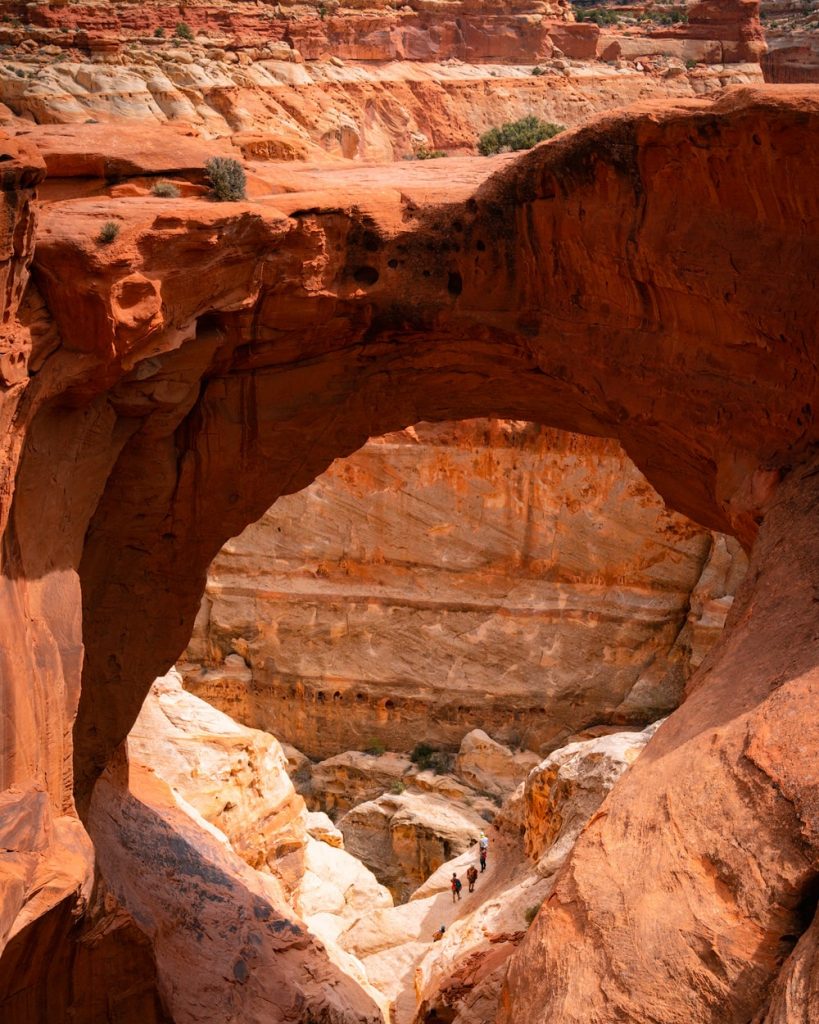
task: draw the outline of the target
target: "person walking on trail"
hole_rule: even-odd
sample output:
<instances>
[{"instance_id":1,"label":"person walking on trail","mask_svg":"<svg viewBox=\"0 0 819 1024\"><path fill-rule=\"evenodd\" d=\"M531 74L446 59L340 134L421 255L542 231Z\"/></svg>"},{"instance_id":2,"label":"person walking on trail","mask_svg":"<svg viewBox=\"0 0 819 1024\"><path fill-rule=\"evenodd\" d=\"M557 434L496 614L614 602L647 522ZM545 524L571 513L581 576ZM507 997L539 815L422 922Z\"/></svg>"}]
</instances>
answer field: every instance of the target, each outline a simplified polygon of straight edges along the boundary
<instances>
[{"instance_id":1,"label":"person walking on trail","mask_svg":"<svg viewBox=\"0 0 819 1024\"><path fill-rule=\"evenodd\" d=\"M443 937L445 933L445 926L442 924L438 930L434 933L432 942L440 941Z\"/></svg>"},{"instance_id":2,"label":"person walking on trail","mask_svg":"<svg viewBox=\"0 0 819 1024\"><path fill-rule=\"evenodd\" d=\"M470 893L474 892L475 883L478 877L478 870L472 864L467 871L468 890Z\"/></svg>"},{"instance_id":3,"label":"person walking on trail","mask_svg":"<svg viewBox=\"0 0 819 1024\"><path fill-rule=\"evenodd\" d=\"M484 832L481 832L479 840L479 856L481 872L484 872L486 868L486 863L489 843L489 839Z\"/></svg>"},{"instance_id":4,"label":"person walking on trail","mask_svg":"<svg viewBox=\"0 0 819 1024\"><path fill-rule=\"evenodd\" d=\"M462 884L456 873L453 872L451 883L452 897L453 903L461 900L461 894Z\"/></svg>"}]
</instances>

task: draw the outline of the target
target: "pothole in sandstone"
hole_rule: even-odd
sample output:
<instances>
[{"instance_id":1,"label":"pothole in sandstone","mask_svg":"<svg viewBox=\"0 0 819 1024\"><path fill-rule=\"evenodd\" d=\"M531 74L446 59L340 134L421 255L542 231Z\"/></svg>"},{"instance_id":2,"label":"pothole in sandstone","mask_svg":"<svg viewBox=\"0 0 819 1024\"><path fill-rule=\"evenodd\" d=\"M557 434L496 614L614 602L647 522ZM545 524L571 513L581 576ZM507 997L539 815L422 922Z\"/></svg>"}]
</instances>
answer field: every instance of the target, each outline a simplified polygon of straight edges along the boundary
<instances>
[{"instance_id":1,"label":"pothole in sandstone","mask_svg":"<svg viewBox=\"0 0 819 1024\"><path fill-rule=\"evenodd\" d=\"M175 674L156 684L130 740L132 757L151 765L255 869L276 879L284 902L324 944L330 958L394 1020L492 1020L507 957L519 943L576 838L617 778L635 761L659 720L680 702L686 681L718 636L746 563L737 545L670 512L616 444L519 423L474 420L457 424L424 424L372 441L299 494L284 499L224 548L213 564L193 638L180 668L188 694ZM489 865L469 894L465 870L477 861L476 839L483 829L490 839ZM449 880L454 870L465 884L460 901L453 902ZM307 805L292 789L288 769Z\"/></svg>"}]
</instances>

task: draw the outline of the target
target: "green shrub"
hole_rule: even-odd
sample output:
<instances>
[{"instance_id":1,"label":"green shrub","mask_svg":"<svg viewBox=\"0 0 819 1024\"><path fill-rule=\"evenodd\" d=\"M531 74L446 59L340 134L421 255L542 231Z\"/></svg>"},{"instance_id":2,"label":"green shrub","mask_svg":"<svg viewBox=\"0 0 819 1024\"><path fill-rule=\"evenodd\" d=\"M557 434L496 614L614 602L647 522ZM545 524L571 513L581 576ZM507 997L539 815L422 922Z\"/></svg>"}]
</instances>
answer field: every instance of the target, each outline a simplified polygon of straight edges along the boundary
<instances>
[{"instance_id":1,"label":"green shrub","mask_svg":"<svg viewBox=\"0 0 819 1024\"><path fill-rule=\"evenodd\" d=\"M178 22L175 28L174 34L176 38L188 41L192 41L194 38L191 28L184 22Z\"/></svg>"},{"instance_id":2,"label":"green shrub","mask_svg":"<svg viewBox=\"0 0 819 1024\"><path fill-rule=\"evenodd\" d=\"M214 157L207 161L205 169L207 176L211 183L215 197L219 201L238 201L246 198L246 178L244 170L239 162L231 158L221 157Z\"/></svg>"},{"instance_id":3,"label":"green shrub","mask_svg":"<svg viewBox=\"0 0 819 1024\"><path fill-rule=\"evenodd\" d=\"M174 184L170 182L158 182L153 185L151 189L152 195L163 198L178 198L181 194L180 189Z\"/></svg>"},{"instance_id":4,"label":"green shrub","mask_svg":"<svg viewBox=\"0 0 819 1024\"><path fill-rule=\"evenodd\" d=\"M153 34L155 38L160 39L165 39L165 29L162 27L157 27Z\"/></svg>"},{"instance_id":5,"label":"green shrub","mask_svg":"<svg viewBox=\"0 0 819 1024\"><path fill-rule=\"evenodd\" d=\"M535 66L531 72L532 76L542 76L546 74L545 69L539 66Z\"/></svg>"},{"instance_id":6,"label":"green shrub","mask_svg":"<svg viewBox=\"0 0 819 1024\"><path fill-rule=\"evenodd\" d=\"M589 21L601 26L619 24L620 17L618 13L604 8L593 8L585 11L581 10L576 10L576 20L580 22Z\"/></svg>"},{"instance_id":7,"label":"green shrub","mask_svg":"<svg viewBox=\"0 0 819 1024\"><path fill-rule=\"evenodd\" d=\"M454 759L453 754L435 748L423 742L416 745L410 756L411 761L422 771L432 771L436 774L444 774L452 770Z\"/></svg>"},{"instance_id":8,"label":"green shrub","mask_svg":"<svg viewBox=\"0 0 819 1024\"><path fill-rule=\"evenodd\" d=\"M692 59L688 59L685 63L686 68L689 70L696 68L697 62Z\"/></svg>"},{"instance_id":9,"label":"green shrub","mask_svg":"<svg viewBox=\"0 0 819 1024\"><path fill-rule=\"evenodd\" d=\"M101 227L98 237L99 244L111 244L117 237L120 230L120 225L112 221L108 221Z\"/></svg>"},{"instance_id":10,"label":"green shrub","mask_svg":"<svg viewBox=\"0 0 819 1024\"><path fill-rule=\"evenodd\" d=\"M384 754L386 750L384 743L376 738L369 741L368 745L365 747L363 752L375 756L380 756Z\"/></svg>"},{"instance_id":11,"label":"green shrub","mask_svg":"<svg viewBox=\"0 0 819 1024\"><path fill-rule=\"evenodd\" d=\"M428 744L422 742L417 744L410 755L411 762L417 765L420 770L427 770L431 765L432 755L437 751Z\"/></svg>"},{"instance_id":12,"label":"green shrub","mask_svg":"<svg viewBox=\"0 0 819 1024\"><path fill-rule=\"evenodd\" d=\"M524 913L524 917L527 925L531 925L537 915L542 903L538 903L527 908Z\"/></svg>"},{"instance_id":13,"label":"green shrub","mask_svg":"<svg viewBox=\"0 0 819 1024\"><path fill-rule=\"evenodd\" d=\"M479 153L485 156L510 151L528 150L538 143L553 137L565 129L565 126L543 121L532 114L514 122L508 122L498 127L494 127L480 136L478 146Z\"/></svg>"},{"instance_id":14,"label":"green shrub","mask_svg":"<svg viewBox=\"0 0 819 1024\"><path fill-rule=\"evenodd\" d=\"M402 781L398 780L392 784L391 788L391 792L396 795L400 795L404 792L406 788L405 784Z\"/></svg>"},{"instance_id":15,"label":"green shrub","mask_svg":"<svg viewBox=\"0 0 819 1024\"><path fill-rule=\"evenodd\" d=\"M422 160L444 158L449 155L444 151L439 149L429 149L422 145L415 152L415 159Z\"/></svg>"}]
</instances>

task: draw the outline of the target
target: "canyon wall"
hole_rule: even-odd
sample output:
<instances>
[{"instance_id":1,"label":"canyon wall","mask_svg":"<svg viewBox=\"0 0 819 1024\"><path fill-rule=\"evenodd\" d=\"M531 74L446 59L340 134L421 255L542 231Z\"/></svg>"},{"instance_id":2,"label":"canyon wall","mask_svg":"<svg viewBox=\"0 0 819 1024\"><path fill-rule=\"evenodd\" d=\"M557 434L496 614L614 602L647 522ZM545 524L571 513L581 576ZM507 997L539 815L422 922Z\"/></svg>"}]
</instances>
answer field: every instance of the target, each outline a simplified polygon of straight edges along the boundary
<instances>
[{"instance_id":1,"label":"canyon wall","mask_svg":"<svg viewBox=\"0 0 819 1024\"><path fill-rule=\"evenodd\" d=\"M499 123L532 114L570 126L595 113L651 97L677 99L710 94L728 85L761 82L759 26L754 2L697 3L686 23L669 28L634 20L616 30L575 20L568 2L531 0L503 7L482 2L412 3L398 7L340 6L333 0L325 4L285 4L177 3L115 4L91 3L26 5L1 3L0 46L5 47L0 73L0 118L48 123L155 121L190 125L203 137L230 137L241 154L251 160L390 160L435 150L472 154L479 134Z\"/></svg>"},{"instance_id":2,"label":"canyon wall","mask_svg":"<svg viewBox=\"0 0 819 1024\"><path fill-rule=\"evenodd\" d=\"M410 751L421 740L457 749L464 734L478 726L500 740L532 749L553 748L590 725L652 722L677 706L689 677L718 636L746 561L735 541L715 536L668 510L616 443L508 421L474 421L460 424L425 424L369 442L360 452L334 465L306 491L284 498L216 557L183 669L187 687L237 718L321 758L378 743L391 750Z\"/></svg>"},{"instance_id":3,"label":"canyon wall","mask_svg":"<svg viewBox=\"0 0 819 1024\"><path fill-rule=\"evenodd\" d=\"M819 83L819 7L813 2L796 2L792 0L766 0L761 6L761 15L768 51L761 57L761 64L766 81L780 83Z\"/></svg>"}]
</instances>

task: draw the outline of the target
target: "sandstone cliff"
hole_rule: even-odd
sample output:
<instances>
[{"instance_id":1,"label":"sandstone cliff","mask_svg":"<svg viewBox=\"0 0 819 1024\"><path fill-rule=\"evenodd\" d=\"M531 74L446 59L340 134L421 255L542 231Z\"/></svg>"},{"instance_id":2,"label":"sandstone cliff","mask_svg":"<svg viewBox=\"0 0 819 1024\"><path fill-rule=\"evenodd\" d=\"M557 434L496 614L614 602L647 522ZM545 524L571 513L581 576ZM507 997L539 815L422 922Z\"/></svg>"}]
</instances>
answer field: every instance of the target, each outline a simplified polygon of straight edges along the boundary
<instances>
[{"instance_id":1,"label":"sandstone cliff","mask_svg":"<svg viewBox=\"0 0 819 1024\"><path fill-rule=\"evenodd\" d=\"M532 113L571 126L593 113L651 97L674 99L709 94L727 85L760 82L760 35L756 7L752 0L694 4L687 22L671 30L636 21L618 31L576 21L567 0L524 0L502 7L477 0L417 1L395 7L337 3L299 4L174 3L158 0L147 3L8 4L7 20L0 24L0 44L6 48L0 71L0 114L41 123L126 122L170 122L191 125L204 137L227 136L248 160L397 159L426 151L473 152L478 134L494 125Z\"/></svg>"},{"instance_id":2,"label":"sandstone cliff","mask_svg":"<svg viewBox=\"0 0 819 1024\"><path fill-rule=\"evenodd\" d=\"M570 435L521 423L476 421L462 424L422 425L375 441L331 469L307 490L279 501L263 518L226 546L211 566L207 590L182 670L189 688L244 722L271 732L319 759L376 743L390 750L410 752L420 740L457 749L465 733L479 726L499 740L531 749L552 748L589 725L653 721L679 704L686 681L718 636L745 563L739 549L669 511L615 442Z\"/></svg>"},{"instance_id":3,"label":"sandstone cliff","mask_svg":"<svg viewBox=\"0 0 819 1024\"><path fill-rule=\"evenodd\" d=\"M86 819L94 783L115 760L153 678L165 671L187 642L213 555L285 492L295 492L368 439L415 423L493 415L617 438L672 507L753 547L752 565L721 640L690 681L687 700L670 716L579 838L547 903L515 956L504 997L505 1020L616 1021L650 1006L661 1024L816 1014L809 1000L815 867L816 631L816 236L816 90L773 87L607 115L519 158L408 171L402 166L325 179L325 188L224 207L191 196L170 201L134 196L60 200L41 212L32 273L31 190L43 170L4 140L4 255L18 287L4 293L3 324L19 342L21 380L3 386L2 573L3 788L47 792L52 817L73 816L75 792ZM166 838L179 810L157 791L129 799L108 773L93 806L112 808L96 841L100 871L174 905L160 845L147 867L138 846L149 825ZM16 935L15 962L37 965L19 990L4 973L0 1005L32 1020L49 970L67 983L81 963L71 913L83 914L82 883L90 865L84 854L58 906ZM222 890L250 919L256 880ZM12 886L7 919L17 917L37 887ZM14 854L37 853L38 830L22 831ZM117 242L102 245L99 228L113 218L121 225ZM265 950L294 949L301 938L291 929ZM69 961L42 957L57 933ZM222 927L205 902L204 925ZM250 988L265 993L263 971ZM111 966L135 949L129 940Z\"/></svg>"}]
</instances>

